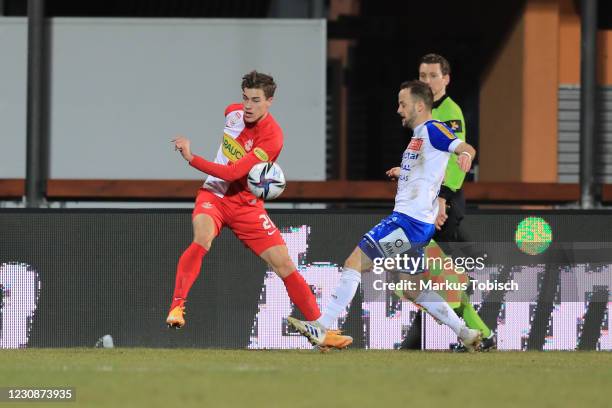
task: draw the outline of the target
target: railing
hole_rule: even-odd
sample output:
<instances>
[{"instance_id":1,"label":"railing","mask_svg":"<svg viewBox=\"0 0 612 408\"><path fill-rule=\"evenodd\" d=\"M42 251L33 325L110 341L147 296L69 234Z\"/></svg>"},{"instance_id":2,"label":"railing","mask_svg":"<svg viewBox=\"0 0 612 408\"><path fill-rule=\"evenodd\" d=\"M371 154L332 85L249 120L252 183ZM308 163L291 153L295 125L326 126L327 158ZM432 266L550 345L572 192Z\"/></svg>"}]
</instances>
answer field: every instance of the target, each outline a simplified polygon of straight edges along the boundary
<instances>
[{"instance_id":1,"label":"railing","mask_svg":"<svg viewBox=\"0 0 612 408\"><path fill-rule=\"evenodd\" d=\"M50 200L71 200L75 201L90 200L103 201L107 200L170 201L189 201L194 199L195 193L201 184L201 180L93 180L53 179L48 181L46 197ZM471 202L480 203L545 204L578 202L580 193L578 184L538 183L503 182L465 183L464 188L466 199ZM289 181L285 191L278 201L318 202L359 201L382 201L393 200L396 190L396 183L389 181ZM19 199L25 195L24 179L0 179L0 199ZM605 203L612 203L612 185L603 185L602 198Z\"/></svg>"}]
</instances>

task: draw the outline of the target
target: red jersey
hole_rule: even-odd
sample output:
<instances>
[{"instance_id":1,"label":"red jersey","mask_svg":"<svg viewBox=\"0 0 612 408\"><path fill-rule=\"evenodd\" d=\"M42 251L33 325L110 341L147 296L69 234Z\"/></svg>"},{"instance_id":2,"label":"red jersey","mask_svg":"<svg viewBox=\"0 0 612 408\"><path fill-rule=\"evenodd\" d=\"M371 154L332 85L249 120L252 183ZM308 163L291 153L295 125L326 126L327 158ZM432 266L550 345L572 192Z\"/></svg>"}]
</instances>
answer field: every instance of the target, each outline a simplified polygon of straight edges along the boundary
<instances>
[{"instance_id":1,"label":"red jersey","mask_svg":"<svg viewBox=\"0 0 612 408\"><path fill-rule=\"evenodd\" d=\"M202 186L219 197L238 195L251 202L255 198L247 187L247 176L251 168L257 163L276 161L283 146L283 131L270 113L264 118L254 123L244 123L243 104L230 104L225 111L225 123L222 143L215 158L214 163L194 155L190 165L209 175Z\"/></svg>"}]
</instances>

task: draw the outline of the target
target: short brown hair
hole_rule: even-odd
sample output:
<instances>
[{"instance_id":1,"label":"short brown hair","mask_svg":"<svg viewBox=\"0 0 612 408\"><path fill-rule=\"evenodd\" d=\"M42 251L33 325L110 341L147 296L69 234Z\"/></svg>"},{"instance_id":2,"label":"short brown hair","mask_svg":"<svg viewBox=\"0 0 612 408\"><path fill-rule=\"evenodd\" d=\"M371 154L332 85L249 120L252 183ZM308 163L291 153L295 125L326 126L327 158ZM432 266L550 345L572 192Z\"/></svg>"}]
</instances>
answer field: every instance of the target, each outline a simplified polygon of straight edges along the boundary
<instances>
[{"instance_id":1,"label":"short brown hair","mask_svg":"<svg viewBox=\"0 0 612 408\"><path fill-rule=\"evenodd\" d=\"M438 54L433 53L429 53L422 57L420 61L419 65L424 64L440 64L441 71L443 75L449 75L451 72L451 68L449 63L447 59Z\"/></svg>"},{"instance_id":2,"label":"short brown hair","mask_svg":"<svg viewBox=\"0 0 612 408\"><path fill-rule=\"evenodd\" d=\"M400 90L408 89L413 97L421 100L426 106L428 110L431 110L433 105L433 94L431 88L426 83L416 80L403 82L400 86Z\"/></svg>"},{"instance_id":3,"label":"short brown hair","mask_svg":"<svg viewBox=\"0 0 612 408\"><path fill-rule=\"evenodd\" d=\"M243 90L246 89L262 89L266 98L270 98L273 97L276 89L276 84L272 76L266 74L260 73L254 70L247 74L242 77L242 82L241 86Z\"/></svg>"}]
</instances>

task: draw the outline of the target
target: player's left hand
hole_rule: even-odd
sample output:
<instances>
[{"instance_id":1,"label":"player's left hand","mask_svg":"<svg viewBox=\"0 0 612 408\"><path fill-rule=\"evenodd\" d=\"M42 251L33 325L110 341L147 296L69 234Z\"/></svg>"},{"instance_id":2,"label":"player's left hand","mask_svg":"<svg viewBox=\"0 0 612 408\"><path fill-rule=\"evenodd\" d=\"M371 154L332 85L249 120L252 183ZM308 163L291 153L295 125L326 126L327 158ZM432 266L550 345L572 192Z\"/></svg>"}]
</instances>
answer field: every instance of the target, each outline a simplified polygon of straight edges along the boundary
<instances>
[{"instance_id":1,"label":"player's left hand","mask_svg":"<svg viewBox=\"0 0 612 408\"><path fill-rule=\"evenodd\" d=\"M470 157L466 154L460 154L458 157L457 162L461 170L466 173L470 170L472 163L472 158Z\"/></svg>"},{"instance_id":2,"label":"player's left hand","mask_svg":"<svg viewBox=\"0 0 612 408\"><path fill-rule=\"evenodd\" d=\"M174 144L175 151L179 151L185 160L189 162L193 159L193 156L190 149L190 140L183 136L177 136L170 141Z\"/></svg>"},{"instance_id":3,"label":"player's left hand","mask_svg":"<svg viewBox=\"0 0 612 408\"><path fill-rule=\"evenodd\" d=\"M401 169L399 168L401 167L394 167L390 169L384 173L392 180L396 180L399 178Z\"/></svg>"},{"instance_id":4,"label":"player's left hand","mask_svg":"<svg viewBox=\"0 0 612 408\"><path fill-rule=\"evenodd\" d=\"M438 203L439 207L438 214L435 221L435 227L437 230L441 230L444 224L448 218L448 216L446 212L446 201L444 198L438 197Z\"/></svg>"}]
</instances>

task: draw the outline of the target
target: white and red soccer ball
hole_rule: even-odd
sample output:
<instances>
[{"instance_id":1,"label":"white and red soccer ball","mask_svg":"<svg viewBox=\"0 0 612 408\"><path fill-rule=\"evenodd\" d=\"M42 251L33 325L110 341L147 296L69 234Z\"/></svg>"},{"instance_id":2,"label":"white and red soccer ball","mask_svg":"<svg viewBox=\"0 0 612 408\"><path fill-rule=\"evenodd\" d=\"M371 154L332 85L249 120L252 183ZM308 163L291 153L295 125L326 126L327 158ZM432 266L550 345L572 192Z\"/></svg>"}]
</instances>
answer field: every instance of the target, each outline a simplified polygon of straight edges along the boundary
<instances>
[{"instance_id":1,"label":"white and red soccer ball","mask_svg":"<svg viewBox=\"0 0 612 408\"><path fill-rule=\"evenodd\" d=\"M281 168L277 163L271 162L262 162L253 166L248 175L247 182L249 190L257 197L266 200L272 200L281 195L285 188L286 182L284 174Z\"/></svg>"}]
</instances>

